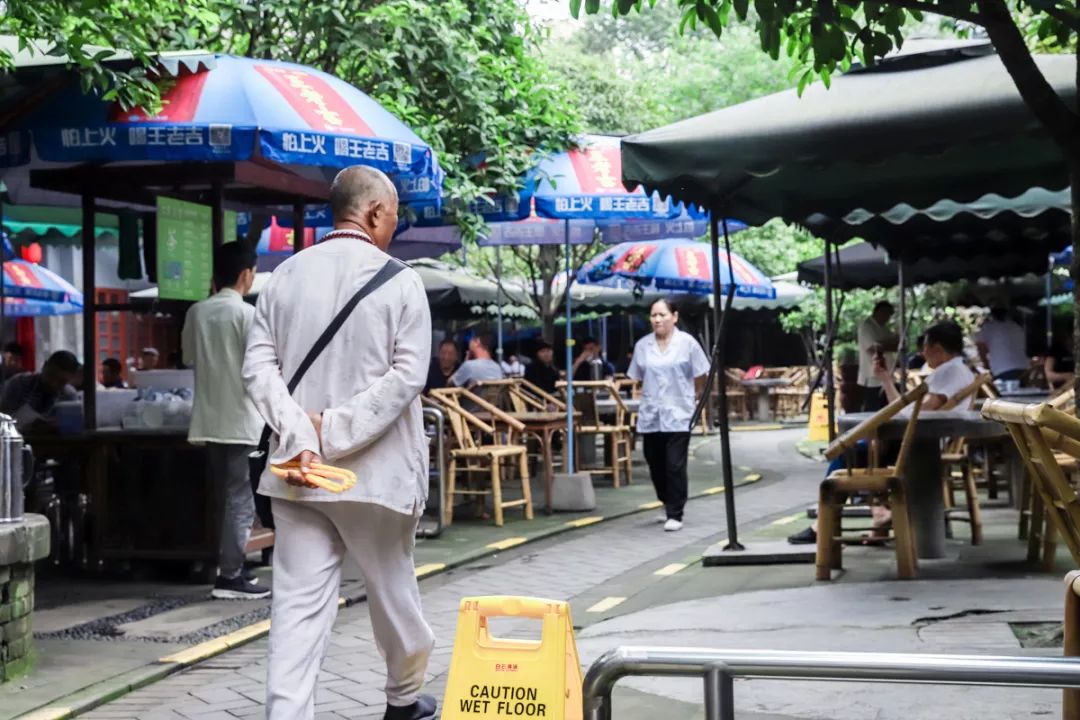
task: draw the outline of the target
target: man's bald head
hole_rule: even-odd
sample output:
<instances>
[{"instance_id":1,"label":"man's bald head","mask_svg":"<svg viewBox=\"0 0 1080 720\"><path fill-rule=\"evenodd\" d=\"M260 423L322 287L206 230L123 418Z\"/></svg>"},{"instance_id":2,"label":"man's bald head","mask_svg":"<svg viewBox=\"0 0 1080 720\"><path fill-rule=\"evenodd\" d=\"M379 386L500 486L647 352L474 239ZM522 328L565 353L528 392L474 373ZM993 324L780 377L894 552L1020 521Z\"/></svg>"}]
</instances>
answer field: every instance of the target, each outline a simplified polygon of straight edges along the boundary
<instances>
[{"instance_id":1,"label":"man's bald head","mask_svg":"<svg viewBox=\"0 0 1080 720\"><path fill-rule=\"evenodd\" d=\"M359 228L370 234L379 248L386 251L397 225L398 197L393 183L382 171L366 166L354 166L343 170L335 177L330 190L330 204L336 228Z\"/></svg>"}]
</instances>

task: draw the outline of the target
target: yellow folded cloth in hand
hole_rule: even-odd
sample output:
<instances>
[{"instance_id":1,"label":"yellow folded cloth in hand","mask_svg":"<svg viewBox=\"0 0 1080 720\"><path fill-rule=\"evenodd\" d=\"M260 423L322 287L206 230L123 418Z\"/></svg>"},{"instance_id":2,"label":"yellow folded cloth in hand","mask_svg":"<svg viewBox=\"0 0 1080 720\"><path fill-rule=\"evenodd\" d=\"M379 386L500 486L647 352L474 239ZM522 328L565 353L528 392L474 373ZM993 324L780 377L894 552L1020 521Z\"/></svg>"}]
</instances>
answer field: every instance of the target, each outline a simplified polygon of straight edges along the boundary
<instances>
[{"instance_id":1,"label":"yellow folded cloth in hand","mask_svg":"<svg viewBox=\"0 0 1080 720\"><path fill-rule=\"evenodd\" d=\"M356 485L356 475L347 469L316 463L312 463L309 469L310 471L303 476L306 481L330 492L340 493ZM280 465L271 465L271 472L275 475L282 478L286 477L291 470L299 470L300 466L298 462L293 461Z\"/></svg>"}]
</instances>

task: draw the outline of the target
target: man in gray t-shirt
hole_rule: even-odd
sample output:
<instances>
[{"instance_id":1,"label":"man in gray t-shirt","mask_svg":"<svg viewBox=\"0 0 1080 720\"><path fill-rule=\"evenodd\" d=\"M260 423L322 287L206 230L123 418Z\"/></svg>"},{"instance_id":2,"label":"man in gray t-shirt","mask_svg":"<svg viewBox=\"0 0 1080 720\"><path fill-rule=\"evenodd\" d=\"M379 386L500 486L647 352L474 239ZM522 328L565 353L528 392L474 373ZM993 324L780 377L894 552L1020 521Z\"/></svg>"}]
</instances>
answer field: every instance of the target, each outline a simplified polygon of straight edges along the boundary
<instances>
[{"instance_id":1,"label":"man in gray t-shirt","mask_svg":"<svg viewBox=\"0 0 1080 720\"><path fill-rule=\"evenodd\" d=\"M499 364L492 359L490 339L487 335L477 335L470 342L468 348L468 358L454 374L450 379L450 383L455 386L468 388L482 381L503 379L504 374Z\"/></svg>"}]
</instances>

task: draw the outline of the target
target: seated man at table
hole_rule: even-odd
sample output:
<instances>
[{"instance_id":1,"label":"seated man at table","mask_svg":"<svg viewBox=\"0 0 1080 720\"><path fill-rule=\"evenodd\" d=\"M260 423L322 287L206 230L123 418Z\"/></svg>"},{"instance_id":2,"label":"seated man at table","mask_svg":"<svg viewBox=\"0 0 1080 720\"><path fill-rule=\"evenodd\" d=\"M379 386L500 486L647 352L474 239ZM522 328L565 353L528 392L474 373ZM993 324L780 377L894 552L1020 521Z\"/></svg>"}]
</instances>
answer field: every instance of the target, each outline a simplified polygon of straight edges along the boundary
<instances>
[{"instance_id":1,"label":"seated man at table","mask_svg":"<svg viewBox=\"0 0 1080 720\"><path fill-rule=\"evenodd\" d=\"M593 380L611 380L616 372L614 366L603 358L600 343L594 338L585 338L582 351L574 361L572 366L573 378L575 382L585 382ZM594 364L599 365L599 377L594 378L592 368Z\"/></svg>"},{"instance_id":2,"label":"seated man at table","mask_svg":"<svg viewBox=\"0 0 1080 720\"><path fill-rule=\"evenodd\" d=\"M433 389L439 389L451 386L451 378L460 366L457 344L453 339L444 339L438 346L437 355L431 360L424 392L428 393Z\"/></svg>"},{"instance_id":3,"label":"seated man at table","mask_svg":"<svg viewBox=\"0 0 1080 720\"><path fill-rule=\"evenodd\" d=\"M81 365L75 355L67 351L59 351L50 356L39 373L23 373L13 377L5 383L0 403L0 412L14 418L20 431L50 425L53 408L57 402L77 400L77 394L72 385L80 375Z\"/></svg>"},{"instance_id":4,"label":"seated man at table","mask_svg":"<svg viewBox=\"0 0 1080 720\"><path fill-rule=\"evenodd\" d=\"M504 374L502 368L492 357L491 350L492 346L490 336L483 334L478 334L473 337L468 346L468 358L450 378L450 384L456 387L472 388L478 382L504 379Z\"/></svg>"},{"instance_id":5,"label":"seated man at table","mask_svg":"<svg viewBox=\"0 0 1080 720\"><path fill-rule=\"evenodd\" d=\"M963 349L963 332L959 325L951 321L942 321L928 328L923 336L922 353L931 372L924 378L928 391L922 401L922 410L939 410L953 397L968 387L975 379L975 375L964 362ZM875 363L874 374L879 379L889 403L901 397L893 376L880 360ZM790 544L812 544L817 542L816 523L807 528L788 537ZM884 531L890 519L886 510L874 508L874 529ZM865 444L859 443L856 454L856 466L863 466L866 461ZM844 467L845 459L842 455L826 469L826 477L833 472Z\"/></svg>"}]
</instances>

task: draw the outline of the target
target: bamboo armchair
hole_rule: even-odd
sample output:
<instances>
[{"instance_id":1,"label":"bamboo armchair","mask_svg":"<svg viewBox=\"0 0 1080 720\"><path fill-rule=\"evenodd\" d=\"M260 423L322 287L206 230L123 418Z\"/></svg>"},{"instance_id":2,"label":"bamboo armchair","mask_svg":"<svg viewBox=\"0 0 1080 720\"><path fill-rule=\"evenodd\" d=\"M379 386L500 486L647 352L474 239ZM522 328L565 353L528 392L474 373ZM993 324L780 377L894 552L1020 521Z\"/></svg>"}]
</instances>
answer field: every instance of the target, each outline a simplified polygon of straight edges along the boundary
<instances>
[{"instance_id":1,"label":"bamboo armchair","mask_svg":"<svg viewBox=\"0 0 1080 720\"><path fill-rule=\"evenodd\" d=\"M582 413L582 420L576 431L584 435L602 435L610 444L610 462L597 467L580 469L595 475L611 475L613 487L621 487L624 478L627 485L632 483L632 450L634 429L630 422L630 414L614 382L610 381L574 381L572 385L574 392L575 409ZM607 392L615 403L615 412L613 421L609 422L597 411L597 394L601 392ZM557 386L565 391L567 387L566 381L560 381Z\"/></svg>"},{"instance_id":2,"label":"bamboo armchair","mask_svg":"<svg viewBox=\"0 0 1080 720\"><path fill-rule=\"evenodd\" d=\"M518 434L524 432L525 426L486 400L467 389L434 389L430 396L446 412L455 446L450 450L450 462L444 502L444 524L450 525L453 520L455 495L476 497L482 513L485 498L491 495L495 526L503 526L505 508L522 507L527 520L532 520L533 514L527 447L516 442ZM513 476L515 463L521 485L521 499L504 500L502 480ZM482 419L465 406L474 407L489 415L491 419ZM473 482L476 477L484 479Z\"/></svg>"},{"instance_id":3,"label":"bamboo armchair","mask_svg":"<svg viewBox=\"0 0 1080 720\"><path fill-rule=\"evenodd\" d=\"M870 443L867 468L852 468L850 461L847 468L831 473L820 485L817 540L816 575L817 580L831 580L831 570L842 568L842 543L845 539L841 527L842 508L852 494L869 493L871 503L888 504L892 509L892 523L899 579L911 579L917 574L917 560L903 480L903 471L914 440L914 432L927 387L922 383L833 441L824 452L826 459L832 460L854 451L859 441L865 440ZM905 430L895 466L881 466L877 435L879 428L909 405L913 408Z\"/></svg>"},{"instance_id":4,"label":"bamboo armchair","mask_svg":"<svg viewBox=\"0 0 1080 720\"><path fill-rule=\"evenodd\" d=\"M951 536L951 522L956 521L969 523L971 527L971 545L979 545L982 541L983 530L976 480L976 475L971 445L964 437L947 440L942 453L943 481L947 534ZM942 405L942 411L965 407L970 409L981 392L992 386L992 377L988 374L982 374ZM958 506L956 499L957 491L963 492L965 497L964 507ZM993 479L992 469L987 461L988 478ZM989 458L988 452L984 457Z\"/></svg>"},{"instance_id":5,"label":"bamboo armchair","mask_svg":"<svg viewBox=\"0 0 1080 720\"><path fill-rule=\"evenodd\" d=\"M1028 559L1033 562L1041 559L1044 568L1053 569L1058 536L1064 539L1075 563L1080 563L1080 501L1059 461L1060 455L1076 458L1080 456L1080 420L1045 403L1027 405L993 399L983 406L982 416L1005 424L1023 459L1032 484L1030 526L1028 534Z\"/></svg>"},{"instance_id":6,"label":"bamboo armchair","mask_svg":"<svg viewBox=\"0 0 1080 720\"><path fill-rule=\"evenodd\" d=\"M790 385L775 388L772 393L774 405L774 416L778 418L793 418L803 414L803 408L809 389L810 371L804 366L796 366L791 368L783 375L784 379L789 381Z\"/></svg>"}]
</instances>

